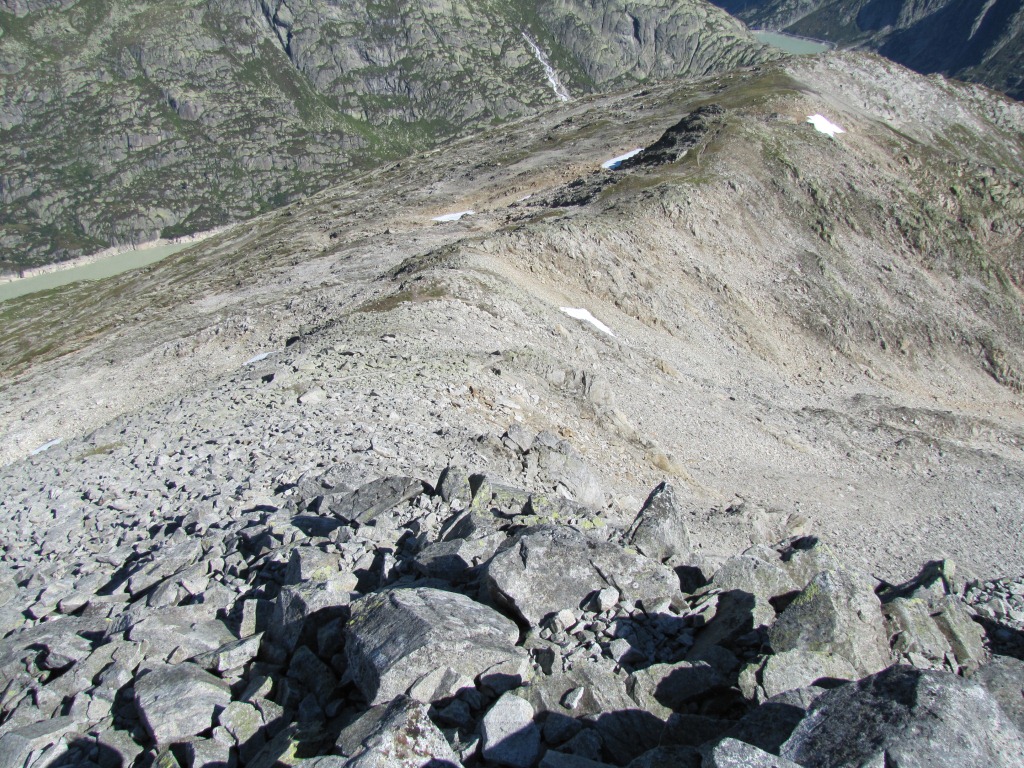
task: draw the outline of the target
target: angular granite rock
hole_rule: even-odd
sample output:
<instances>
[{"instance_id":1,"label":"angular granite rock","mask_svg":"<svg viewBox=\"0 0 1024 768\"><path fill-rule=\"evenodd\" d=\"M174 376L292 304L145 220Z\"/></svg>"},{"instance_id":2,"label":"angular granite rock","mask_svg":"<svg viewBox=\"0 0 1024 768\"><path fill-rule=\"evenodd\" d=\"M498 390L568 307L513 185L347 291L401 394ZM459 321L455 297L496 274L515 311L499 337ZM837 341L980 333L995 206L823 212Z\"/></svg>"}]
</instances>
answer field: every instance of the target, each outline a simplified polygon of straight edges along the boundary
<instances>
[{"instance_id":1,"label":"angular granite rock","mask_svg":"<svg viewBox=\"0 0 1024 768\"><path fill-rule=\"evenodd\" d=\"M936 768L1020 768L1024 751L1024 737L994 699L981 685L949 673L895 666L849 685L839 687L819 697L781 749L781 756L809 768L832 768L836 766L897 765Z\"/></svg>"},{"instance_id":2,"label":"angular granite rock","mask_svg":"<svg viewBox=\"0 0 1024 768\"><path fill-rule=\"evenodd\" d=\"M631 525L629 532L629 542L642 554L654 560L674 566L687 563L692 553L692 545L686 521L686 514L677 502L673 486L663 482L652 491Z\"/></svg>"},{"instance_id":3,"label":"angular granite rock","mask_svg":"<svg viewBox=\"0 0 1024 768\"><path fill-rule=\"evenodd\" d=\"M777 653L797 649L836 654L847 660L861 676L882 670L892 662L880 604L869 579L855 572L842 569L820 572L779 616L769 631L769 639L773 650Z\"/></svg>"},{"instance_id":4,"label":"angular granite rock","mask_svg":"<svg viewBox=\"0 0 1024 768\"><path fill-rule=\"evenodd\" d=\"M375 706L342 731L337 740L337 749L348 758L347 762L338 759L337 764L352 768L455 768L462 765L442 733L429 718L428 705L400 695L386 705Z\"/></svg>"},{"instance_id":5,"label":"angular granite rock","mask_svg":"<svg viewBox=\"0 0 1024 768\"><path fill-rule=\"evenodd\" d=\"M614 544L590 538L578 531L569 527L540 526L524 530L505 549L497 552L485 569L484 581L495 602L508 607L532 626L539 626L546 617L563 609L576 610L591 594L609 586L616 588L624 600L631 602L642 600L646 605L679 595L678 578L670 568L647 558L633 554Z\"/></svg>"},{"instance_id":6,"label":"angular granite rock","mask_svg":"<svg viewBox=\"0 0 1024 768\"><path fill-rule=\"evenodd\" d=\"M540 730L533 720L535 714L532 704L509 691L500 697L483 718L481 729L483 758L490 762L510 768L530 768L538 758L540 749Z\"/></svg>"},{"instance_id":7,"label":"angular granite rock","mask_svg":"<svg viewBox=\"0 0 1024 768\"><path fill-rule=\"evenodd\" d=\"M457 593L422 587L407 589L393 589L369 595L352 604L352 615L347 627L346 655L352 680L372 704L378 704L407 693L419 701L429 702L452 695L462 687L472 686L479 676L507 676L520 682L528 664L528 654L516 645L520 631L514 623L492 609Z\"/></svg>"},{"instance_id":8,"label":"angular granite rock","mask_svg":"<svg viewBox=\"0 0 1024 768\"><path fill-rule=\"evenodd\" d=\"M159 667L137 678L134 686L136 708L147 731L158 745L169 744L196 735L212 726L215 718L231 701L230 689L227 684L194 664L186 662L176 665Z\"/></svg>"}]
</instances>

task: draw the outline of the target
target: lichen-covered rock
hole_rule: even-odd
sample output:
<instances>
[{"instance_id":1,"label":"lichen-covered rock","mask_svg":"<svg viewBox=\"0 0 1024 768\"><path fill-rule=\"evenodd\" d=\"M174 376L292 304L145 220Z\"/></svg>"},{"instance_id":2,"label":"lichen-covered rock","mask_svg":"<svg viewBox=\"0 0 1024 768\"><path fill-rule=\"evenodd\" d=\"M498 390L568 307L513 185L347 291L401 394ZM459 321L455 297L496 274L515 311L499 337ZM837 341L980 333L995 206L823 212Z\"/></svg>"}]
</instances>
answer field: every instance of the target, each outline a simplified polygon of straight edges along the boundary
<instances>
[{"instance_id":1,"label":"lichen-covered rock","mask_svg":"<svg viewBox=\"0 0 1024 768\"><path fill-rule=\"evenodd\" d=\"M473 686L477 678L505 678L520 685L528 667L526 652L515 646L520 631L514 623L492 609L461 594L423 587L407 589L393 589L368 595L353 604L351 617L346 628L346 654L352 679L371 704L378 704L407 693L420 701L429 702L452 695L462 688Z\"/></svg>"},{"instance_id":2,"label":"lichen-covered rock","mask_svg":"<svg viewBox=\"0 0 1024 768\"><path fill-rule=\"evenodd\" d=\"M769 639L774 652L779 653L796 649L835 654L845 658L860 675L875 673L891 664L891 659L880 603L869 580L858 573L843 569L819 573L779 616L769 631Z\"/></svg>"},{"instance_id":3,"label":"lichen-covered rock","mask_svg":"<svg viewBox=\"0 0 1024 768\"><path fill-rule=\"evenodd\" d=\"M937 768L1019 768L1024 750L1024 737L983 686L950 673L896 666L826 693L813 702L805 717L782 747L780 755L807 768L830 768L834 766L888 764Z\"/></svg>"}]
</instances>

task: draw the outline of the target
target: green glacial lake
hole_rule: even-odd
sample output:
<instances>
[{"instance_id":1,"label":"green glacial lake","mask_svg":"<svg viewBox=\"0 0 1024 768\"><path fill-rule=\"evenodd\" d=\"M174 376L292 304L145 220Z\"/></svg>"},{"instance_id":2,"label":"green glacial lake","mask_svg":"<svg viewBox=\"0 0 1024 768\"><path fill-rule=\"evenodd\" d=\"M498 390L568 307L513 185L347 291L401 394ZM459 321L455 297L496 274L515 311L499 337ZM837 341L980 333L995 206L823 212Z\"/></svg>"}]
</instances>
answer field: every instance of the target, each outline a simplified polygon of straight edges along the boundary
<instances>
[{"instance_id":1,"label":"green glacial lake","mask_svg":"<svg viewBox=\"0 0 1024 768\"><path fill-rule=\"evenodd\" d=\"M760 42L780 49L788 53L802 55L821 53L833 49L833 45L777 32L752 30L754 37Z\"/></svg>"},{"instance_id":2,"label":"green glacial lake","mask_svg":"<svg viewBox=\"0 0 1024 768\"><path fill-rule=\"evenodd\" d=\"M128 251L103 258L91 263L66 269L0 284L0 302L13 298L59 287L83 280L98 280L114 276L133 269L144 267L157 262L187 247L193 243L180 243Z\"/></svg>"}]
</instances>

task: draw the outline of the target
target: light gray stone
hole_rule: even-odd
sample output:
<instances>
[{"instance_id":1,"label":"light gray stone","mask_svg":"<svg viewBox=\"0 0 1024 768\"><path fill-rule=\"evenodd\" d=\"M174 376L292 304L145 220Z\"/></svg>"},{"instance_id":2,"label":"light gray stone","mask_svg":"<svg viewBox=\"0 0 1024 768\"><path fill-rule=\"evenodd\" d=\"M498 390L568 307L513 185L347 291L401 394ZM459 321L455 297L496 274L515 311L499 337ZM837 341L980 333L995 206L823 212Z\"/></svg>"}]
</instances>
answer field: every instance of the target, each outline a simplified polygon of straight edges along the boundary
<instances>
[{"instance_id":1,"label":"light gray stone","mask_svg":"<svg viewBox=\"0 0 1024 768\"><path fill-rule=\"evenodd\" d=\"M851 663L844 658L835 654L811 651L797 648L768 656L760 668L758 678L766 697L770 698L786 691L807 687L823 679L831 682L856 679L858 675Z\"/></svg>"},{"instance_id":2,"label":"light gray stone","mask_svg":"<svg viewBox=\"0 0 1024 768\"><path fill-rule=\"evenodd\" d=\"M230 702L230 689L226 683L194 664L185 662L177 665L160 667L138 677L134 685L136 708L147 731L157 744L167 744L193 736L212 726L215 718Z\"/></svg>"},{"instance_id":3,"label":"light gray stone","mask_svg":"<svg viewBox=\"0 0 1024 768\"><path fill-rule=\"evenodd\" d=\"M540 747L540 730L533 721L535 713L532 704L509 691L501 696L483 718L481 727L482 741L482 754L487 761L511 768L530 768L538 758Z\"/></svg>"},{"instance_id":4,"label":"light gray stone","mask_svg":"<svg viewBox=\"0 0 1024 768\"><path fill-rule=\"evenodd\" d=\"M770 624L776 617L775 611L770 601L775 598L796 591L800 588L779 565L748 555L743 555L728 559L711 578L713 586L725 592L736 590L750 593L754 596L753 617L753 625L757 627Z\"/></svg>"},{"instance_id":5,"label":"light gray stone","mask_svg":"<svg viewBox=\"0 0 1024 768\"><path fill-rule=\"evenodd\" d=\"M369 595L353 603L351 618L347 625L346 655L352 680L372 704L378 704L408 692L419 700L427 702L452 695L464 687L472 687L477 678L507 677L516 685L521 683L528 667L528 654L516 645L520 631L514 623L495 611L461 594L429 588L387 590Z\"/></svg>"},{"instance_id":6,"label":"light gray stone","mask_svg":"<svg viewBox=\"0 0 1024 768\"><path fill-rule=\"evenodd\" d=\"M540 626L548 616L563 609L576 610L595 591L608 587L614 587L626 601L652 603L679 595L678 580L671 568L639 555L632 554L614 544L588 537L581 532L566 527L540 526L527 529L493 557L486 567L484 581L494 601L507 607L532 626Z\"/></svg>"},{"instance_id":7,"label":"light gray stone","mask_svg":"<svg viewBox=\"0 0 1024 768\"><path fill-rule=\"evenodd\" d=\"M730 738L726 738L713 745L704 752L704 760L701 768L802 768L802 766L789 760L767 752L747 743Z\"/></svg>"},{"instance_id":8,"label":"light gray stone","mask_svg":"<svg viewBox=\"0 0 1024 768\"><path fill-rule=\"evenodd\" d=\"M662 483L653 490L631 525L629 532L629 542L641 553L657 561L674 566L687 564L692 554L693 548L686 522L686 513L678 503L674 487L667 483Z\"/></svg>"},{"instance_id":9,"label":"light gray stone","mask_svg":"<svg viewBox=\"0 0 1024 768\"><path fill-rule=\"evenodd\" d=\"M983 686L949 673L896 666L822 695L812 704L806 716L780 750L782 756L808 768L830 768L841 765L891 765L942 768L1020 768L1024 747L1024 737Z\"/></svg>"}]
</instances>

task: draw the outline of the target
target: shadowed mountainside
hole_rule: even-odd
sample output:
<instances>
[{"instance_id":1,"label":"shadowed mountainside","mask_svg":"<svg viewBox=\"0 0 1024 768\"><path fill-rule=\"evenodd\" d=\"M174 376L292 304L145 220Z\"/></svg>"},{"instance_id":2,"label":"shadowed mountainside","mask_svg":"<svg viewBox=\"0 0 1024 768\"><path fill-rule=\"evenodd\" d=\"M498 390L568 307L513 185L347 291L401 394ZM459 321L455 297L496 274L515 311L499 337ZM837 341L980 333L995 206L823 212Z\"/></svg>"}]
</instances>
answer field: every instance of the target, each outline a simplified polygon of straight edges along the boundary
<instances>
[{"instance_id":1,"label":"shadowed mountainside","mask_svg":"<svg viewBox=\"0 0 1024 768\"><path fill-rule=\"evenodd\" d=\"M751 26L836 42L844 46L876 51L897 62L924 74L937 73L983 84L1019 99L1024 98L1024 4L1019 0L995 0L983 3L967 0L716 0L715 4L735 15Z\"/></svg>"}]
</instances>

